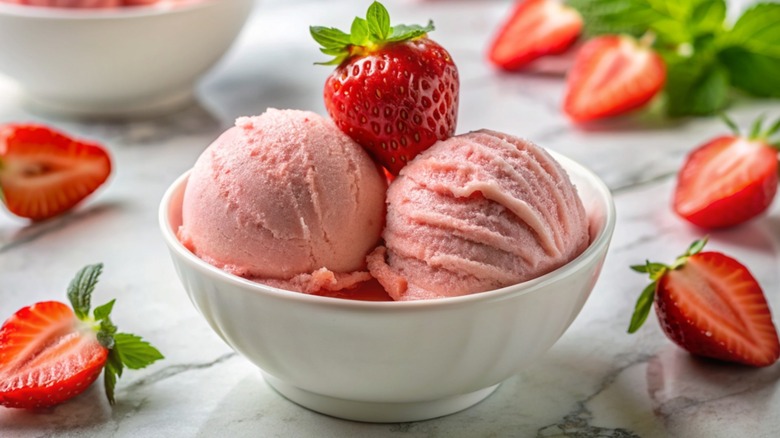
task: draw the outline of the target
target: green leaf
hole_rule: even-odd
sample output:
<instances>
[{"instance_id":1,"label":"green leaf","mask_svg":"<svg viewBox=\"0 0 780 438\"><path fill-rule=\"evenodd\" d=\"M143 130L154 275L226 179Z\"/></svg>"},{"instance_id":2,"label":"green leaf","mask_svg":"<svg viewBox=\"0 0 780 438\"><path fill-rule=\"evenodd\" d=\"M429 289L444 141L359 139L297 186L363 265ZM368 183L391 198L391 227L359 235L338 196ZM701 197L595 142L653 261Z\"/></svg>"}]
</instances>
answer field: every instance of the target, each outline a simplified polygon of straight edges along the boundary
<instances>
[{"instance_id":1,"label":"green leaf","mask_svg":"<svg viewBox=\"0 0 780 438\"><path fill-rule=\"evenodd\" d=\"M367 44L368 40L369 30L367 21L364 19L359 17L355 17L352 24L351 29L350 41L352 45L363 46Z\"/></svg>"},{"instance_id":2,"label":"green leaf","mask_svg":"<svg viewBox=\"0 0 780 438\"><path fill-rule=\"evenodd\" d=\"M647 262L647 270L652 280L657 280L661 278L665 274L668 269L666 265L659 263L655 263Z\"/></svg>"},{"instance_id":3,"label":"green leaf","mask_svg":"<svg viewBox=\"0 0 780 438\"><path fill-rule=\"evenodd\" d=\"M708 60L706 56L695 56L690 58L678 60L667 64L666 103L666 111L669 116L676 117L694 115L710 115L715 114L724 108L728 102L729 82L729 75L725 68L713 59Z\"/></svg>"},{"instance_id":4,"label":"green leaf","mask_svg":"<svg viewBox=\"0 0 780 438\"><path fill-rule=\"evenodd\" d=\"M393 27L391 35L386 41L391 42L404 41L420 37L434 30L435 29L432 21L429 21L426 26L412 25L398 25Z\"/></svg>"},{"instance_id":5,"label":"green leaf","mask_svg":"<svg viewBox=\"0 0 780 438\"><path fill-rule=\"evenodd\" d=\"M606 34L627 34L638 38L647 31L652 23L658 20L659 14L652 9L649 2L638 0L569 0L568 5L576 9L583 17L585 27L584 31L587 37L591 37Z\"/></svg>"},{"instance_id":6,"label":"green leaf","mask_svg":"<svg viewBox=\"0 0 780 438\"><path fill-rule=\"evenodd\" d=\"M656 285L657 283L654 281L647 286L640 295L636 303L635 309L632 316L630 324L628 329L628 333L635 333L645 322L650 312L653 303Z\"/></svg>"},{"instance_id":7,"label":"green leaf","mask_svg":"<svg viewBox=\"0 0 780 438\"><path fill-rule=\"evenodd\" d=\"M721 119L727 125L734 135L739 136L741 136L741 131L737 124L725 113L722 112L718 114Z\"/></svg>"},{"instance_id":8,"label":"green leaf","mask_svg":"<svg viewBox=\"0 0 780 438\"><path fill-rule=\"evenodd\" d=\"M95 308L93 312L94 318L96 321L100 321L108 317L110 314L116 301L117 300L113 299L105 304L101 306Z\"/></svg>"},{"instance_id":9,"label":"green leaf","mask_svg":"<svg viewBox=\"0 0 780 438\"><path fill-rule=\"evenodd\" d=\"M351 44L350 36L339 29L317 26L310 26L310 35L324 48L338 48L343 49Z\"/></svg>"},{"instance_id":10,"label":"green leaf","mask_svg":"<svg viewBox=\"0 0 780 438\"><path fill-rule=\"evenodd\" d=\"M366 18L371 36L373 37L375 41L380 42L386 40L392 30L390 23L390 17L386 8L379 2L375 1L369 7Z\"/></svg>"},{"instance_id":11,"label":"green leaf","mask_svg":"<svg viewBox=\"0 0 780 438\"><path fill-rule=\"evenodd\" d=\"M117 379L122 376L123 366L118 353L114 350L109 350L109 354L104 369L104 387L105 393L111 405L115 405L115 398L114 396Z\"/></svg>"},{"instance_id":12,"label":"green leaf","mask_svg":"<svg viewBox=\"0 0 780 438\"><path fill-rule=\"evenodd\" d=\"M82 320L88 317L91 305L91 295L97 283L103 267L102 263L89 265L81 269L70 283L68 287L67 295L70 301L74 311L77 317Z\"/></svg>"},{"instance_id":13,"label":"green leaf","mask_svg":"<svg viewBox=\"0 0 780 438\"><path fill-rule=\"evenodd\" d=\"M780 131L780 119L778 119L764 134L765 139L769 139L778 132Z\"/></svg>"},{"instance_id":14,"label":"green leaf","mask_svg":"<svg viewBox=\"0 0 780 438\"><path fill-rule=\"evenodd\" d=\"M762 127L767 114L761 114L754 122L751 129L748 139L754 139L758 138L761 133Z\"/></svg>"},{"instance_id":15,"label":"green leaf","mask_svg":"<svg viewBox=\"0 0 780 438\"><path fill-rule=\"evenodd\" d=\"M769 97L780 97L780 4L774 3L761 3L749 9L740 17L731 30L723 35L717 42L720 48L719 59L728 68L733 85L747 92L758 96Z\"/></svg>"},{"instance_id":16,"label":"green leaf","mask_svg":"<svg viewBox=\"0 0 780 438\"><path fill-rule=\"evenodd\" d=\"M637 272L642 273L648 273L648 269L647 265L649 263L648 261L647 264L639 265L631 265L630 268L631 269Z\"/></svg>"},{"instance_id":17,"label":"green leaf","mask_svg":"<svg viewBox=\"0 0 780 438\"><path fill-rule=\"evenodd\" d=\"M689 256L697 254L703 250L708 241L708 235L703 238L695 241L691 244L687 250L686 255Z\"/></svg>"},{"instance_id":18,"label":"green leaf","mask_svg":"<svg viewBox=\"0 0 780 438\"><path fill-rule=\"evenodd\" d=\"M724 24L726 17L727 8L725 0L700 0L693 3L688 21L695 24L697 33L709 32L718 33L724 31Z\"/></svg>"},{"instance_id":19,"label":"green leaf","mask_svg":"<svg viewBox=\"0 0 780 438\"><path fill-rule=\"evenodd\" d=\"M118 333L114 336L115 342L114 352L115 350L120 358L123 365L130 369L140 369L145 367L164 357L158 350L138 336L125 333Z\"/></svg>"}]
</instances>

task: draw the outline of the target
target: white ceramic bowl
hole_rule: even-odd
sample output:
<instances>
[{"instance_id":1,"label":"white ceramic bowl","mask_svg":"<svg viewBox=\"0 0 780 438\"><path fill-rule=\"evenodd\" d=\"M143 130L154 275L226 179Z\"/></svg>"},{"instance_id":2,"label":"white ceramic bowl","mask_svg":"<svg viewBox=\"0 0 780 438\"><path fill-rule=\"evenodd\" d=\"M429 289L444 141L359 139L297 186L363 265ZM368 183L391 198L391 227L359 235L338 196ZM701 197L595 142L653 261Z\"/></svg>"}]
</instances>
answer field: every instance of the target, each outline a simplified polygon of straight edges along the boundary
<instances>
[{"instance_id":1,"label":"white ceramic bowl","mask_svg":"<svg viewBox=\"0 0 780 438\"><path fill-rule=\"evenodd\" d=\"M488 396L502 382L538 358L556 342L579 313L597 280L615 225L615 211L610 191L596 175L569 159L555 154L578 188L591 222L591 243L584 253L568 264L540 278L498 290L453 298L407 302L364 302L308 295L272 288L234 276L204 262L185 248L174 236L181 222L181 205L188 174L181 176L166 193L160 207L160 225L178 274L194 305L223 340L261 369L268 383L284 396L305 407L337 417L361 421L380 422L415 421L449 414L466 408Z\"/></svg>"},{"instance_id":2,"label":"white ceramic bowl","mask_svg":"<svg viewBox=\"0 0 780 438\"><path fill-rule=\"evenodd\" d=\"M239 33L252 8L254 0L204 0L173 7L137 7L100 10L49 8L0 4L0 73L12 79L21 87L27 104L35 110L69 116L104 117L145 116L163 113L183 105L192 98L196 80L221 58Z\"/></svg>"}]
</instances>

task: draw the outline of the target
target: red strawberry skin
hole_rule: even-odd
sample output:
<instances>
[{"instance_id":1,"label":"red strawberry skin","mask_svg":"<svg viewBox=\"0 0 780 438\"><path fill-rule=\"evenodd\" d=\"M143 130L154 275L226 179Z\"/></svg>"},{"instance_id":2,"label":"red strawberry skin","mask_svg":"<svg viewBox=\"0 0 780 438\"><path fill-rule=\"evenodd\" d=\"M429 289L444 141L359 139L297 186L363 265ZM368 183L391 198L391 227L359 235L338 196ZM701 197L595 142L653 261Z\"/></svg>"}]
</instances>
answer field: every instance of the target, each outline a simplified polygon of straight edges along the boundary
<instances>
[{"instance_id":1,"label":"red strawberry skin","mask_svg":"<svg viewBox=\"0 0 780 438\"><path fill-rule=\"evenodd\" d=\"M564 110L573 121L582 122L623 114L643 106L662 90L666 79L666 71L664 62L654 51L640 46L636 41L628 37L609 35L592 39L582 46L576 57L567 79L567 87L564 105Z\"/></svg>"},{"instance_id":2,"label":"red strawberry skin","mask_svg":"<svg viewBox=\"0 0 780 438\"><path fill-rule=\"evenodd\" d=\"M516 4L508 19L500 29L488 52L488 57L491 62L498 67L505 70L517 70L522 68L532 61L544 55L560 54L570 47L578 38L583 26L583 19L577 11L553 0L520 0Z\"/></svg>"},{"instance_id":3,"label":"red strawberry skin","mask_svg":"<svg viewBox=\"0 0 780 438\"><path fill-rule=\"evenodd\" d=\"M6 206L11 213L34 220L43 220L60 214L72 208L104 183L111 172L111 161L106 151L100 145L72 140L68 137L47 127L35 125L8 125L0 129L0 186Z\"/></svg>"},{"instance_id":4,"label":"red strawberry skin","mask_svg":"<svg viewBox=\"0 0 780 438\"><path fill-rule=\"evenodd\" d=\"M762 290L747 268L732 258L717 252L702 252L691 256L681 268L668 271L657 283L655 298L655 309L662 329L671 340L695 355L754 366L767 366L773 364L780 356L780 345L770 311Z\"/></svg>"},{"instance_id":5,"label":"red strawberry skin","mask_svg":"<svg viewBox=\"0 0 780 438\"><path fill-rule=\"evenodd\" d=\"M437 43L425 37L410 40L386 44L376 50L354 55L339 65L325 82L324 97L326 109L337 126L365 148L383 166L396 176L405 164L437 141L451 137L455 131L457 120L459 85L458 71L449 53Z\"/></svg>"},{"instance_id":6,"label":"red strawberry skin","mask_svg":"<svg viewBox=\"0 0 780 438\"><path fill-rule=\"evenodd\" d=\"M10 317L0 329L0 404L7 407L31 409L50 407L76 396L84 391L97 379L107 359L108 350L99 344L95 332L86 327L82 327L70 307L60 302L47 301L23 308Z\"/></svg>"},{"instance_id":7,"label":"red strawberry skin","mask_svg":"<svg viewBox=\"0 0 780 438\"><path fill-rule=\"evenodd\" d=\"M717 138L699 147L688 156L679 174L673 202L674 210L679 216L700 227L707 228L718 228L734 226L756 217L768 209L776 195L778 184L778 164L777 151L760 140L749 140L739 136L730 135Z\"/></svg>"}]
</instances>

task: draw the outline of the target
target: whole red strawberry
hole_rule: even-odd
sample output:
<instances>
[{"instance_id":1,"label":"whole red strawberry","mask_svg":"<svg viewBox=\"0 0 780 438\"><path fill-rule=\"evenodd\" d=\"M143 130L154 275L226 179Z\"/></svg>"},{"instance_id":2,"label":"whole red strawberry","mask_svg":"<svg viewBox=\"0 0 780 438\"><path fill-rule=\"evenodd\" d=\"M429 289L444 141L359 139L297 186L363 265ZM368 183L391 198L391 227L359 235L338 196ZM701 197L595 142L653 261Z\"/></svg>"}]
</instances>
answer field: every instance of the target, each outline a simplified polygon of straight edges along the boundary
<instances>
[{"instance_id":1,"label":"whole red strawberry","mask_svg":"<svg viewBox=\"0 0 780 438\"><path fill-rule=\"evenodd\" d=\"M767 130L762 132L762 119L757 120L749 136L742 135L734 123L725 119L735 133L716 138L694 150L687 158L679 174L674 196L673 207L677 214L695 225L706 228L717 228L733 226L751 219L766 211L774 199L778 186L778 144L773 144L770 138L780 130L780 120Z\"/></svg>"},{"instance_id":2,"label":"whole red strawberry","mask_svg":"<svg viewBox=\"0 0 780 438\"><path fill-rule=\"evenodd\" d=\"M361 145L395 176L408 161L436 142L453 136L456 127L459 87L458 71L448 52L426 36L433 28L431 21L426 27L401 25L391 26L388 12L380 3L374 2L369 8L365 19L356 16L349 34L334 28L310 27L311 35L322 46L321 52L335 57L332 61L322 64L339 65L327 80L324 89L324 99L327 110L337 126Z\"/></svg>"},{"instance_id":3,"label":"whole red strawberry","mask_svg":"<svg viewBox=\"0 0 780 438\"><path fill-rule=\"evenodd\" d=\"M775 363L780 355L780 344L767 302L760 286L745 266L732 258L718 252L701 252L706 243L704 239L693 243L686 252L670 265L649 262L631 267L635 271L649 274L652 281L639 296L628 332L633 333L645 322L653 302L661 326L666 335L678 345L695 355L754 366L767 366Z\"/></svg>"},{"instance_id":4,"label":"whole red strawberry","mask_svg":"<svg viewBox=\"0 0 780 438\"><path fill-rule=\"evenodd\" d=\"M63 303L55 301L40 302L19 310L0 327L0 405L13 408L33 409L54 406L78 395L87 389L104 370L105 391L110 403L114 404L114 389L117 378L121 377L123 368L136 369L142 368L162 358L160 352L136 335L119 333L110 318L114 300L96 308L90 317L91 296L103 266L98 264L85 267L79 272L69 286L68 295L72 308Z\"/></svg>"},{"instance_id":5,"label":"whole red strawberry","mask_svg":"<svg viewBox=\"0 0 780 438\"><path fill-rule=\"evenodd\" d=\"M105 149L97 144L74 140L45 126L33 125L15 125L0 126L0 198L12 214L34 220L43 220L60 214L72 208L102 185L111 174L111 160Z\"/></svg>"}]
</instances>

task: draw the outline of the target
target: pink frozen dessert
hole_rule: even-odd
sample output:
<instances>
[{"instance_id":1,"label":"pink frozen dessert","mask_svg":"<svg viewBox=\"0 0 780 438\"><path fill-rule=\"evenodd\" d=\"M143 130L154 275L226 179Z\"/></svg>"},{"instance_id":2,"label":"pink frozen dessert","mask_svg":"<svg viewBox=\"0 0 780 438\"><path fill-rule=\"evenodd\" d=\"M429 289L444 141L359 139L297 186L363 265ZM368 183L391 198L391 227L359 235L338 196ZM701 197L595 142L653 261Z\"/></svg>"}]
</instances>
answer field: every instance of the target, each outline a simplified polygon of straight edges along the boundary
<instances>
[{"instance_id":1,"label":"pink frozen dessert","mask_svg":"<svg viewBox=\"0 0 780 438\"><path fill-rule=\"evenodd\" d=\"M308 293L349 288L372 278L366 270L366 255L377 245L384 224L386 181L381 172L363 149L328 120L312 112L269 109L261 116L241 118L202 153L190 174L184 197L179 238L183 244L205 261L230 273L276 287Z\"/></svg>"},{"instance_id":2,"label":"pink frozen dessert","mask_svg":"<svg viewBox=\"0 0 780 438\"><path fill-rule=\"evenodd\" d=\"M535 278L566 264L582 252L589 243L588 222L584 208L576 190L565 171L545 150L526 140L487 130L481 130L438 142L407 165L388 189L386 229L383 234L385 246L377 248L368 258L369 269L394 300L413 300L457 296L496 289Z\"/></svg>"},{"instance_id":3,"label":"pink frozen dessert","mask_svg":"<svg viewBox=\"0 0 780 438\"><path fill-rule=\"evenodd\" d=\"M139 6L156 4L162 0L0 0L0 3L7 3L32 6L60 8L114 8L122 6Z\"/></svg>"}]
</instances>

